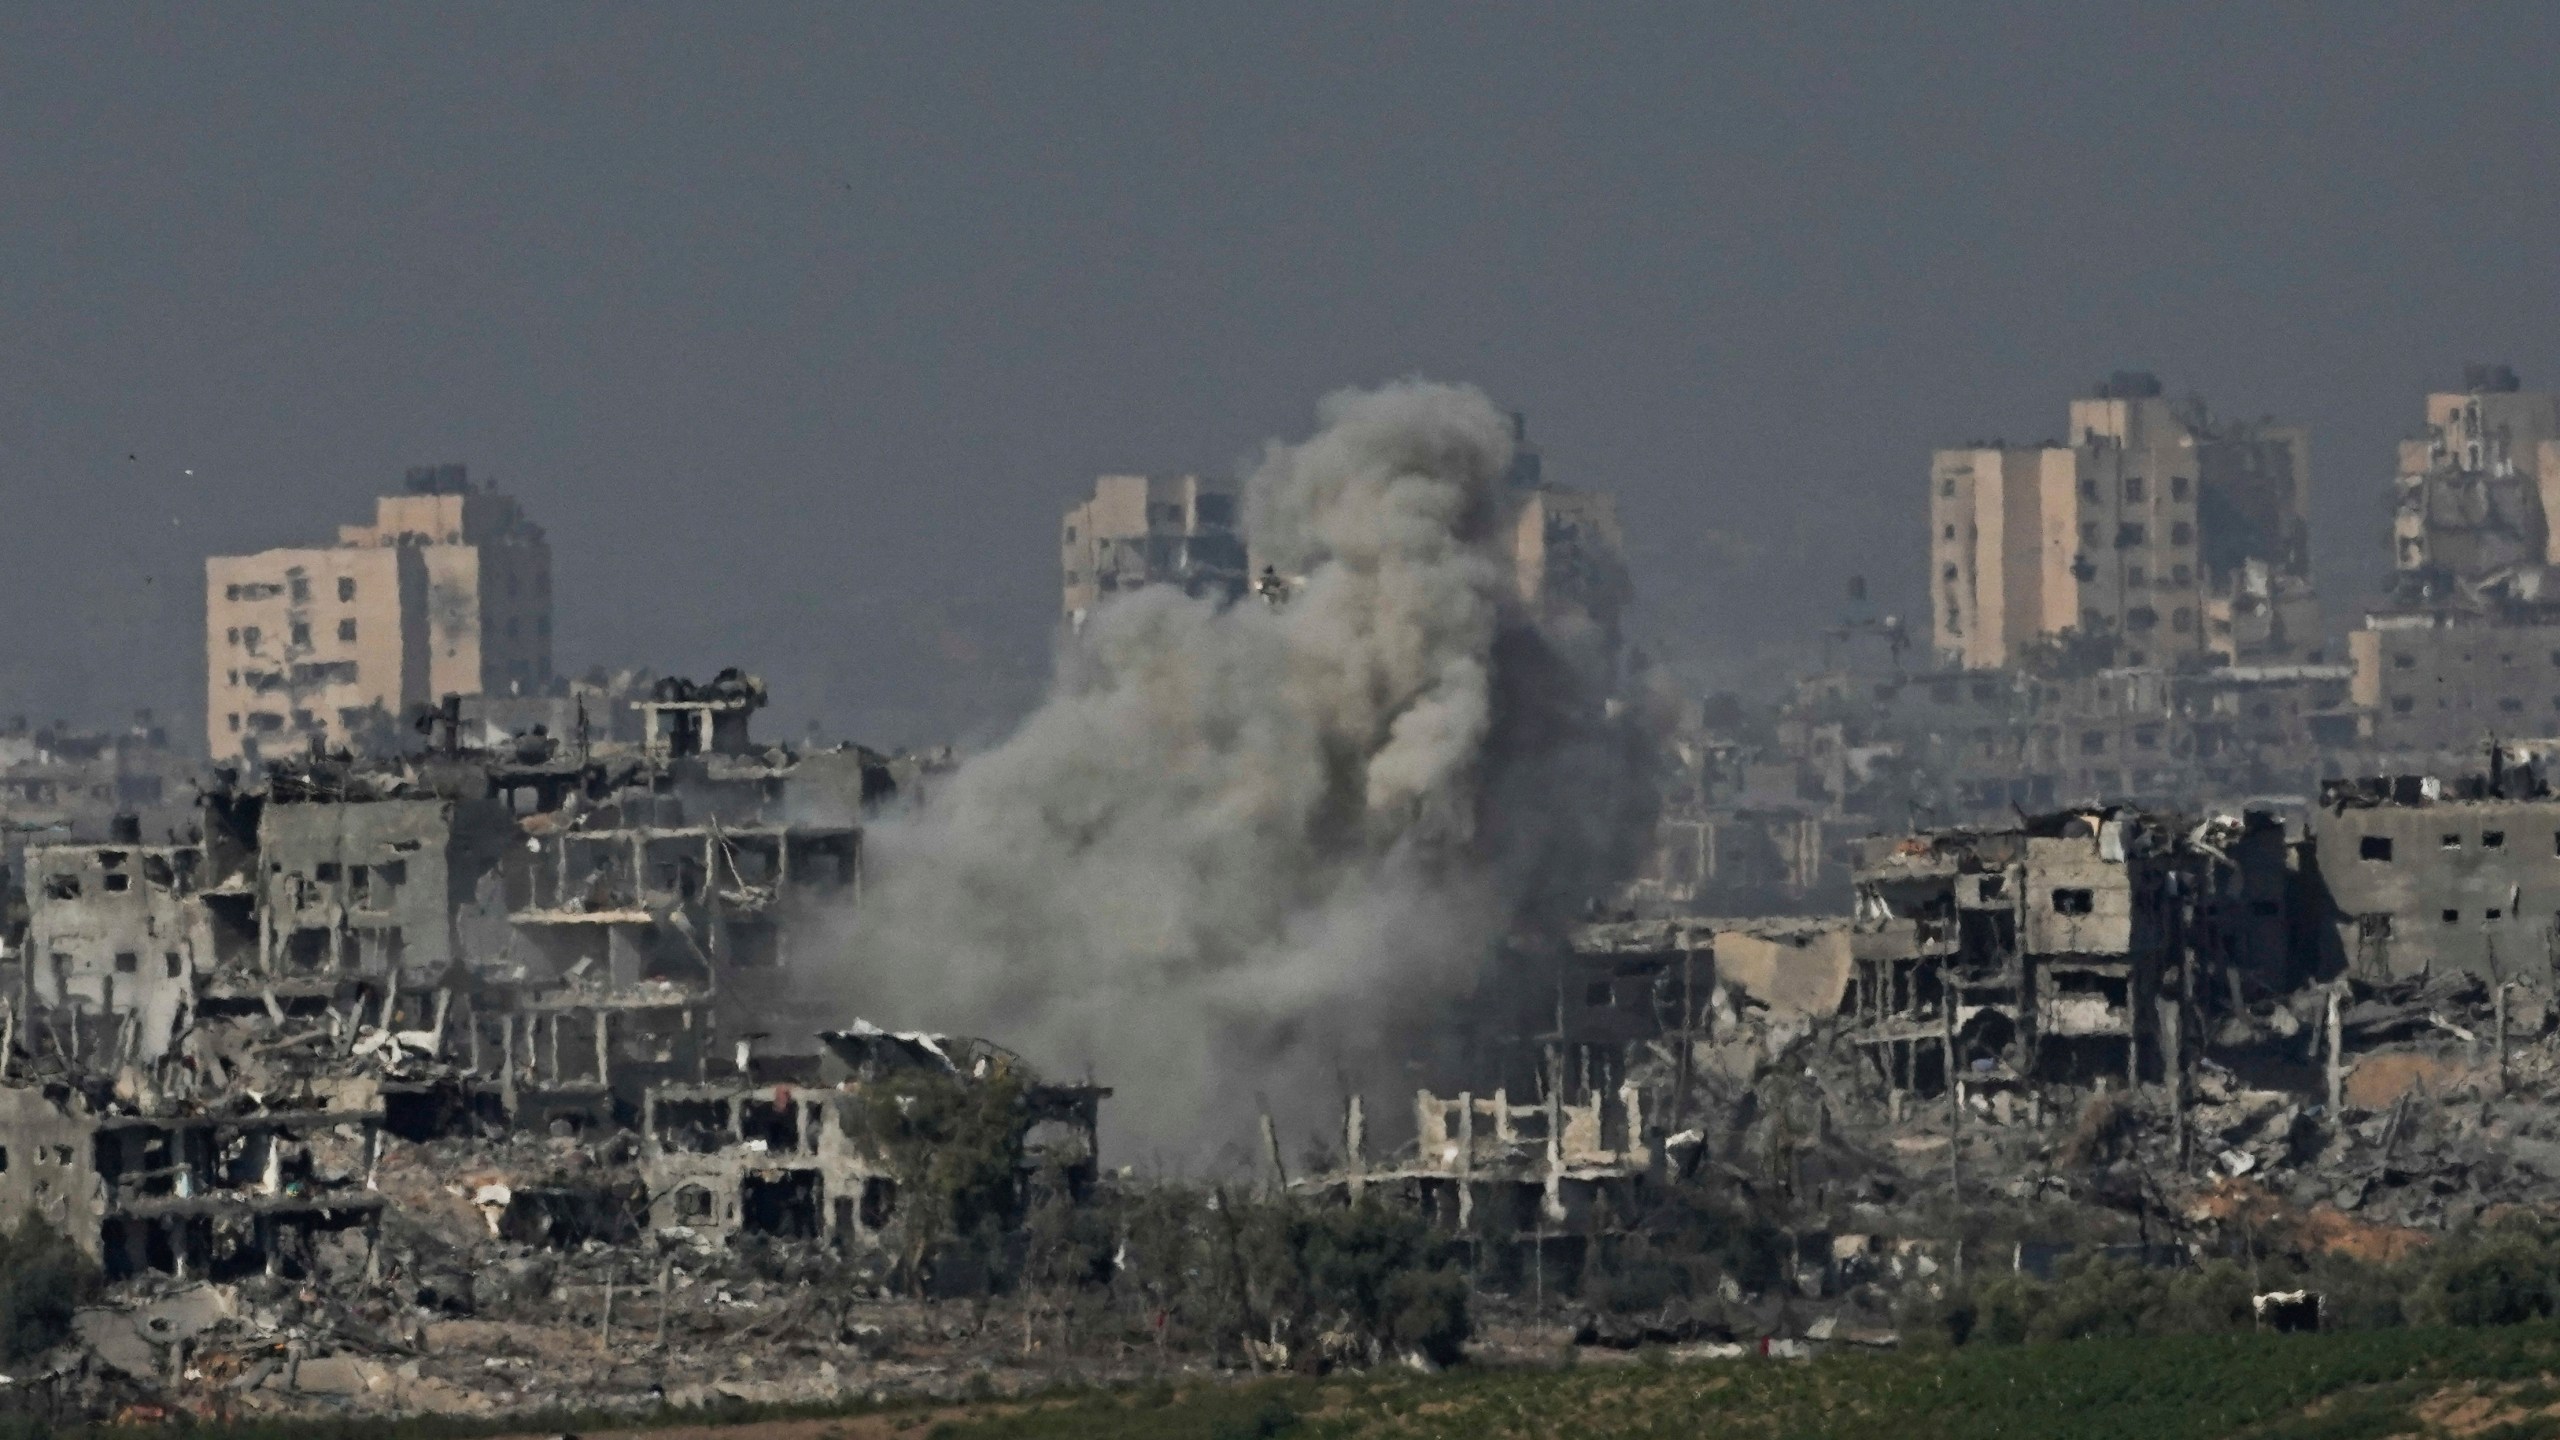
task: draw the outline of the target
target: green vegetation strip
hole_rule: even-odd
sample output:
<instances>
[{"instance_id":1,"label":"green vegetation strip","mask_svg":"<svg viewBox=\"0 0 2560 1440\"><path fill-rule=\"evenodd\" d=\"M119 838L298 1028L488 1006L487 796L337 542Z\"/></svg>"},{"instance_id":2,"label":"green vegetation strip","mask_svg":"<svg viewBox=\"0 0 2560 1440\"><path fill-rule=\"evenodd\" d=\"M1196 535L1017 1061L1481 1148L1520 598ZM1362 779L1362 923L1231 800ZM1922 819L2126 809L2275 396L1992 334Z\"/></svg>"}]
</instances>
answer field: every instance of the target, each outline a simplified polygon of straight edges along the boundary
<instances>
[{"instance_id":1,"label":"green vegetation strip","mask_svg":"<svg viewBox=\"0 0 2560 1440\"><path fill-rule=\"evenodd\" d=\"M1250 1382L1166 1384L1108 1392L1064 1392L955 1420L951 1403L930 1401L482 1419L439 1418L314 1420L185 1427L196 1440L453 1440L472 1435L572 1433L870 1415L892 1432L924 1440L1330 1440L1346 1437L1615 1440L1712 1435L1774 1440L2072 1437L2076 1440L2364 1440L2401 1436L2458 1436L2468 1440L2560 1439L2560 1326L2538 1323L2491 1329L2400 1329L2315 1336L2187 1336L1967 1348L1930 1355L1835 1355L1811 1362L1745 1360L1674 1363L1656 1353L1637 1363ZM0 1417L0 1440L150 1434L130 1427L47 1427L27 1417ZM2440 1414L2447 1401L2477 1394L2472 1414Z\"/></svg>"},{"instance_id":2,"label":"green vegetation strip","mask_svg":"<svg viewBox=\"0 0 2560 1440\"><path fill-rule=\"evenodd\" d=\"M1938 1356L1833 1356L1809 1363L1735 1361L1268 1382L1092 1395L997 1417L935 1424L931 1440L1330 1440L1334 1437L1450 1437L1455 1440L1566 1436L1581 1440L1712 1435L1788 1440L1889 1435L1905 1440L2072 1436L2077 1440L2350 1440L2399 1435L2460 1434L2480 1440L2560 1435L2560 1422L2530 1412L2560 1405L2560 1329L2540 1324L2488 1330L2399 1330L2320 1336L2177 1337L1967 1349ZM2425 1424L2421 1404L2476 1381L2497 1404L2452 1429Z\"/></svg>"}]
</instances>

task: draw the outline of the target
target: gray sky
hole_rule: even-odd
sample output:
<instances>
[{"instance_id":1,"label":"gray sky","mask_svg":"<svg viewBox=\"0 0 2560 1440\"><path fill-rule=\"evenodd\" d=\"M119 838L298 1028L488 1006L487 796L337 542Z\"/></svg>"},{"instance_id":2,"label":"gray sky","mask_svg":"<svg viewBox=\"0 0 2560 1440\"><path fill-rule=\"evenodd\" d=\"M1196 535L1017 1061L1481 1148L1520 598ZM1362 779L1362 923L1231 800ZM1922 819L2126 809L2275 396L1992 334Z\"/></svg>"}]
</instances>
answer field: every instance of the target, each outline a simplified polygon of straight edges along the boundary
<instances>
[{"instance_id":1,"label":"gray sky","mask_svg":"<svg viewBox=\"0 0 2560 1440\"><path fill-rule=\"evenodd\" d=\"M2275 413L2313 426L2316 563L2342 615L2379 573L2390 443L2467 358L2510 360L2532 385L2559 387L2559 110L2543 82L2560 8L2311 6L1225 6L26 6L0 10L0 711L101 720L146 704L199 723L201 555L325 536L413 463L460 459L521 495L556 547L561 662L757 667L777 689L777 720L893 744L962 733L1018 710L1045 667L1059 508L1102 469L1229 468L1271 434L1303 434L1323 390L1410 373L1476 381L1530 415L1554 477L1618 492L1638 567L1640 636L1707 675L1767 679L1862 570L1906 613L1920 595L1927 450L1973 437L2057 434L2068 394L2109 369L2142 365L2236 413Z\"/></svg>"}]
</instances>

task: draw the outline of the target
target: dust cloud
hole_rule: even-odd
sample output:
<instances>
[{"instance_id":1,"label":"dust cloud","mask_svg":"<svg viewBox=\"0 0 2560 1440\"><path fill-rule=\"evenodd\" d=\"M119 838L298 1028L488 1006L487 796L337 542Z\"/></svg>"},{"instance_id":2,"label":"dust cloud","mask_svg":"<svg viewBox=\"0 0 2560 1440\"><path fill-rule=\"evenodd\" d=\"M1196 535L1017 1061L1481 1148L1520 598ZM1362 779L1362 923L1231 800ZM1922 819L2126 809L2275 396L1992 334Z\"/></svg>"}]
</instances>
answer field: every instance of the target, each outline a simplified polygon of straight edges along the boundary
<instances>
[{"instance_id":1,"label":"dust cloud","mask_svg":"<svg viewBox=\"0 0 2560 1440\"><path fill-rule=\"evenodd\" d=\"M1221 603L1158 586L1113 598L1064 644L1050 694L1013 735L939 780L921 809L874 826L865 889L843 942L845 999L879 1021L990 1036L1052 1072L1115 1086L1106 1141L1120 1158L1199 1164L1247 1138L1256 1108L1276 1110L1294 1139L1325 1128L1347 1085L1367 1087L1375 1114L1471 1027L1522 1008L1522 940L1562 922L1624 835L1629 759L1604 710L1610 658L1570 626L1533 626L1522 612L1501 527L1513 442L1508 417L1475 388L1410 381L1327 396L1311 439L1270 444L1245 485L1245 521L1254 560L1291 579L1287 601Z\"/></svg>"}]
</instances>

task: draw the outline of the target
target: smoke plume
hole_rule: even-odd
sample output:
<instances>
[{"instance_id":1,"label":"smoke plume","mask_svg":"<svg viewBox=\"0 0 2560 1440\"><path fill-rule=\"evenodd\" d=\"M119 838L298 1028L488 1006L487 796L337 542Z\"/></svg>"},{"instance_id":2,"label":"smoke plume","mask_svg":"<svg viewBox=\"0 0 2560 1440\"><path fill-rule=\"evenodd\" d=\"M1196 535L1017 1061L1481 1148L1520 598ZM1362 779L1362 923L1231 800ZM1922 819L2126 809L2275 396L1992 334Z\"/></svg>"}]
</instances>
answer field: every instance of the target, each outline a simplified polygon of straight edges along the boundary
<instances>
[{"instance_id":1,"label":"smoke plume","mask_svg":"<svg viewBox=\"0 0 2560 1440\"><path fill-rule=\"evenodd\" d=\"M1526 623L1501 530L1513 430L1479 390L1414 381L1327 397L1312 439L1270 446L1245 486L1245 519L1255 562L1292 579L1286 603L1218 603L1155 586L1104 603L1064 649L1050 695L1009 739L940 780L919 812L876 826L849 953L856 998L875 1019L983 1035L1023 1051L1055 1075L1090 1075L1119 1091L1106 1119L1116 1153L1200 1158L1247 1135L1253 1110L1267 1103L1302 1135L1338 1104L1344 1075L1401 1087L1474 998L1499 991L1507 939L1554 920L1608 860L1624 768L1599 713L1605 660Z\"/></svg>"}]
</instances>

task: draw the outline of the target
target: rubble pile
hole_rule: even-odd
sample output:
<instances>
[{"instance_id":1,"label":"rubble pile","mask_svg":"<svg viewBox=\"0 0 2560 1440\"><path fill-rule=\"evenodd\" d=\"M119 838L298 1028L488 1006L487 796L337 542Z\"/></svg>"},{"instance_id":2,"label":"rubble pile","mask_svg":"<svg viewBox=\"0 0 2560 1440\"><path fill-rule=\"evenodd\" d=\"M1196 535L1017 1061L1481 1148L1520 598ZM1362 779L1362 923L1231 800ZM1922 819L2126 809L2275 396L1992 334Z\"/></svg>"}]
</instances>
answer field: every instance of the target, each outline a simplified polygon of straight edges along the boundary
<instances>
[{"instance_id":1,"label":"rubble pile","mask_svg":"<svg viewBox=\"0 0 2560 1440\"><path fill-rule=\"evenodd\" d=\"M1587 1342L1730 1344L1827 1332L1884 1335L1907 1304L1996 1273L2048 1278L2079 1256L2150 1268L2326 1256L2381 1263L2511 1216L2547 1215L2560 1166L2560 924L2560 826L2560 806L2537 758L2505 750L2480 778L2338 782L2307 823L2259 812L2183 817L2111 805L1857 842L1854 903L1841 918L1624 917L1586 925L1555 984L1551 1022L1490 1093L1417 1096L1414 1144L1374 1159L1363 1155L1354 1112L1338 1168L1301 1179L1303 1189L1350 1196L1382 1187L1478 1238L1479 1266L1550 1319L1580 1304Z\"/></svg>"},{"instance_id":2,"label":"rubble pile","mask_svg":"<svg viewBox=\"0 0 2560 1440\"><path fill-rule=\"evenodd\" d=\"M858 893L864 811L895 796L895 766L857 747L805 752L751 738L762 682L730 670L707 684L661 679L633 701L629 739L525 733L467 746L458 701L426 713L427 752L383 760L319 753L220 778L196 806L193 833L150 845L129 817L99 842L28 847L19 909L0 917L0 1222L40 1221L88 1258L107 1288L74 1322L71 1345L0 1385L0 1402L58 1414L457 1411L827 1399L876 1391L956 1391L996 1356L1020 1370L1042 1347L981 1338L983 1312L961 1327L910 1296L971 1286L938 1260L953 1227L1012 1228L1035 1179L1081 1195L1097 1181L1099 1086L1047 1084L1000 1046L809 1012L803 967L831 962L799 925ZM934 1162L974 1145L976 1189L946 1194Z\"/></svg>"}]
</instances>

